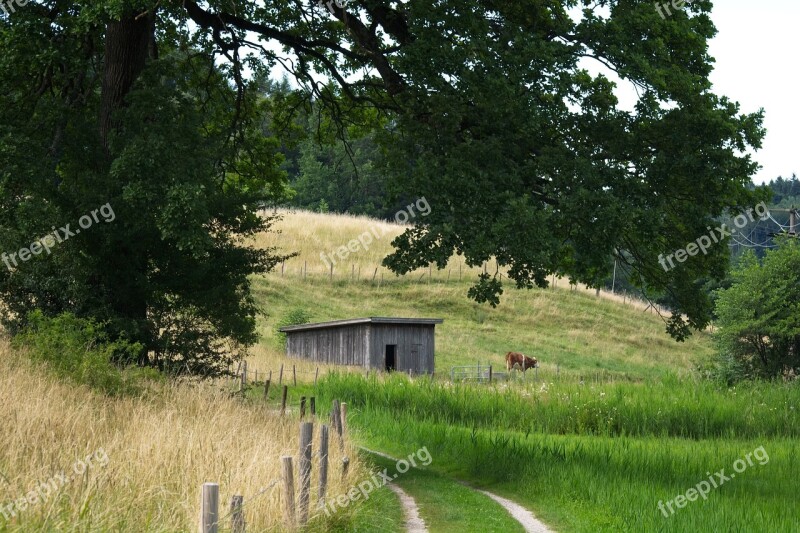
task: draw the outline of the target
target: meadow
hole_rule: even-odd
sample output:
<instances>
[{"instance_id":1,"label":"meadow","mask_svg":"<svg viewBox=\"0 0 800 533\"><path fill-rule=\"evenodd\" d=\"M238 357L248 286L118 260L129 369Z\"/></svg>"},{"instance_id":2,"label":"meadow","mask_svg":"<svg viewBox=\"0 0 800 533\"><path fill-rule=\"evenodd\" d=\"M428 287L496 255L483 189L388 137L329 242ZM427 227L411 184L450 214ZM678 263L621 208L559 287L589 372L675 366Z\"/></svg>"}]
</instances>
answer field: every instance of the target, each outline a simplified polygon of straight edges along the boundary
<instances>
[{"instance_id":1,"label":"meadow","mask_svg":"<svg viewBox=\"0 0 800 533\"><path fill-rule=\"evenodd\" d=\"M521 290L507 286L497 309L469 301L465 294L481 267L467 268L457 256L445 271L427 270L397 278L378 265L401 226L386 224L386 237L353 255L331 275L319 261L319 252L335 250L379 222L357 217L285 212L277 234L257 236L255 243L300 254L269 275L252 279L254 293L264 312L259 321L261 340L247 360L252 387L241 396L233 379L213 381L145 379L133 391L111 396L63 379L44 362L33 362L26 352L0 340L0 422L14 430L0 433L0 505L7 505L101 448L107 461L89 468L47 498L7 519L0 513L0 531L195 531L200 485L207 481L219 481L223 503L236 493L244 495L248 531L282 531L279 457L297 454L298 397L316 395L320 422L325 420L333 398L349 403L348 445L344 453L331 446L333 465L345 454L352 459L348 481L333 475L329 494L339 496L389 463L358 448L362 446L401 457L426 446L433 460L429 467L404 474L396 482L414 498L431 533L522 531L500 506L461 482L484 488L523 504L556 531L796 531L800 526L793 514L800 431L800 389L795 382L756 383L727 387L699 379L695 369L715 353L711 334L700 332L682 344L666 336L662 319L641 301L580 287L570 288L564 280L547 289ZM333 367L285 357L276 329L285 317L299 308L318 321L365 316L437 317L445 320L436 330L436 376L365 375L364 369ZM402 509L396 496L384 487L368 498L330 515L316 511L307 532L402 532ZM481 364L504 370L504 353L511 350L537 356L542 368L489 385L449 383L451 366ZM761 446L770 458L666 517L657 505L671 500ZM290 383L290 413L281 418L277 385L263 398L263 381L272 371L274 383L283 364L283 383Z\"/></svg>"}]
</instances>

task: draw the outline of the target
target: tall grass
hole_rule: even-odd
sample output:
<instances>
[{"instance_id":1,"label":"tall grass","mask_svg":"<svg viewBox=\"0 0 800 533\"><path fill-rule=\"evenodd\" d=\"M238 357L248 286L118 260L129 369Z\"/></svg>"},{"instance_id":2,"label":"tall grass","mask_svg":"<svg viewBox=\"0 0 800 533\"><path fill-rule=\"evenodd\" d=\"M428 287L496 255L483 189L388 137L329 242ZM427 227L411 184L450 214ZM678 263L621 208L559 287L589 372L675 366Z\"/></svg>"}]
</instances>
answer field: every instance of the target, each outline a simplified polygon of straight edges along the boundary
<instances>
[{"instance_id":1,"label":"tall grass","mask_svg":"<svg viewBox=\"0 0 800 533\"><path fill-rule=\"evenodd\" d=\"M411 414L399 414L391 409L358 410L351 417L352 425L359 427L359 439L398 455L420 446L427 446L433 459L431 468L485 486L528 507L555 530L576 532L715 531L789 533L798 531L795 499L800 486L796 473L800 463L800 442L796 439L781 438L688 440L684 439L546 435L498 430L470 428L420 420ZM658 508L658 503L672 500L723 468L729 476L734 462L762 445L770 460L764 464L757 463L709 494L707 500L699 499L665 517Z\"/></svg>"},{"instance_id":2,"label":"tall grass","mask_svg":"<svg viewBox=\"0 0 800 533\"><path fill-rule=\"evenodd\" d=\"M251 404L231 397L223 385L157 382L138 396L111 397L63 382L11 351L6 342L0 344L0 477L0 506L25 496L38 485L62 472L71 474L74 463L102 448L109 459L106 466L88 469L46 499L21 511L8 520L0 513L0 531L29 532L54 531L160 531L179 532L196 530L200 487L206 481L219 482L224 507L234 493L244 495L246 518L252 531L281 531L280 480L280 455L298 455L298 419L281 416L263 404ZM377 496L365 506L351 506L331 518L317 514L312 523L311 531L354 531L366 523L383 522L381 506L394 505L388 496ZM350 444L342 451L331 445L331 465L338 465L345 454L351 458L350 482L370 477ZM350 485L332 470L329 495L345 494Z\"/></svg>"},{"instance_id":3,"label":"tall grass","mask_svg":"<svg viewBox=\"0 0 800 533\"><path fill-rule=\"evenodd\" d=\"M453 385L420 378L412 380L402 375L384 377L349 374L330 374L320 385L321 395L347 400L351 406L367 410L384 409L393 414L407 414L417 419L464 426L545 433L615 436L664 436L700 439L722 437L752 438L771 437L796 437L800 435L800 387L795 384L750 383L734 388L721 388L710 382L674 379L636 383L581 384L570 381L549 383L505 384L497 386Z\"/></svg>"}]
</instances>

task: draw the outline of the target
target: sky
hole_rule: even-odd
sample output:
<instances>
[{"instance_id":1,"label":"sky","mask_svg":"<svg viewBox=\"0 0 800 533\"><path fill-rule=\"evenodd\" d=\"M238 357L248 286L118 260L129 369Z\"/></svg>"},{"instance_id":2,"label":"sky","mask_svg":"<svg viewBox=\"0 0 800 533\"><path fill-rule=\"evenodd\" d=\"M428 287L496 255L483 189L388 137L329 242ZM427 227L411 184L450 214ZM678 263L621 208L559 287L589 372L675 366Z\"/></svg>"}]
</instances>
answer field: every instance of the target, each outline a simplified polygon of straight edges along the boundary
<instances>
[{"instance_id":1,"label":"sky","mask_svg":"<svg viewBox=\"0 0 800 533\"><path fill-rule=\"evenodd\" d=\"M800 71L800 0L717 0L711 16L719 34L710 42L710 55L716 59L715 69L711 76L715 93L724 95L741 104L741 111L747 113L754 112L763 107L765 111L765 126L767 133L761 150L755 152L754 157L763 167L753 180L758 184L780 176L787 178L796 173L800 176Z\"/></svg>"}]
</instances>

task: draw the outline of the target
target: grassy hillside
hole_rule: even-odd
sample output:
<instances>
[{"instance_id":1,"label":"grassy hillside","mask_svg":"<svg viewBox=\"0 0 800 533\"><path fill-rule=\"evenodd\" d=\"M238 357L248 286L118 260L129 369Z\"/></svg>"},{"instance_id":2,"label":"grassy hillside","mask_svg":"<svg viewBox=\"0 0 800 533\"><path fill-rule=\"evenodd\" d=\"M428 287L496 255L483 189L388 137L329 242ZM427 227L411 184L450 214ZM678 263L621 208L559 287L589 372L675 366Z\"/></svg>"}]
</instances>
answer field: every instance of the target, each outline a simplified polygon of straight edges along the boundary
<instances>
[{"instance_id":1,"label":"grassy hillside","mask_svg":"<svg viewBox=\"0 0 800 533\"><path fill-rule=\"evenodd\" d=\"M465 294L481 268L468 269L457 256L444 271L422 270L399 278L378 264L391 249L390 240L402 231L403 227L366 218L301 212L283 212L284 220L277 225L281 234L262 236L257 240L261 246L279 246L283 251L300 253L276 272L253 281L257 299L264 304L267 316L261 323L262 343L253 359L254 369L276 370L283 358L274 334L279 320L293 309L305 309L317 321L367 316L433 317L444 318L444 324L437 327L436 368L439 374L447 373L451 366L477 363L504 366L504 353L518 350L540 359L542 376L565 372L590 379L598 375L635 378L659 377L670 373L685 374L695 362L709 356L712 342L706 333L697 334L685 343L677 343L665 334L663 320L640 304L623 305L620 298L607 295L597 298L594 291L570 290L566 280L558 280L556 289L518 290L509 282L498 308L472 303ZM334 268L333 279L320 258L320 253L329 254L372 228L385 237L375 240L368 248L360 247Z\"/></svg>"}]
</instances>

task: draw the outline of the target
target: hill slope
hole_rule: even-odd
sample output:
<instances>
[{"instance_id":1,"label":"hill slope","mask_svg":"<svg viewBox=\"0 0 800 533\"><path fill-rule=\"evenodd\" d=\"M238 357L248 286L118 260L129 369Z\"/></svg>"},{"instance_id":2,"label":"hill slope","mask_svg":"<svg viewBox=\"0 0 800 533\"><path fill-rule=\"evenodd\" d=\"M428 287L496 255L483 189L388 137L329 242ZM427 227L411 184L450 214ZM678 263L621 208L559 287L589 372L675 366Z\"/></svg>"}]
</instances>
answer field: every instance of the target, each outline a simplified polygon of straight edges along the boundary
<instances>
[{"instance_id":1,"label":"hill slope","mask_svg":"<svg viewBox=\"0 0 800 533\"><path fill-rule=\"evenodd\" d=\"M259 236L257 243L262 246L276 246L287 252L299 252L298 257L289 260L275 272L254 281L255 293L268 315L260 324L264 339L252 361L259 370L276 370L283 358L275 333L278 321L293 309L304 309L317 321L366 316L435 317L445 319L437 329L436 367L439 374L448 373L451 366L480 363L504 367L503 355L508 351L521 351L541 359L543 375L558 373L576 374L590 378L598 374L635 378L657 377L669 373L685 373L699 360L708 356L712 349L710 336L701 332L685 343L677 343L665 334L663 321L655 314L642 311L642 305L625 305L611 298L596 298L594 291L569 290L566 280L559 280L556 289L518 290L508 283L498 308L477 304L466 297L467 290L481 269L466 267L461 257L454 257L445 271L423 270L398 277L379 265L381 259L391 251L391 239L402 232L403 227L362 217L284 211L277 227L281 233ZM365 244L356 240L366 233L381 236ZM336 251L350 244L351 248L337 257Z\"/></svg>"}]
</instances>

